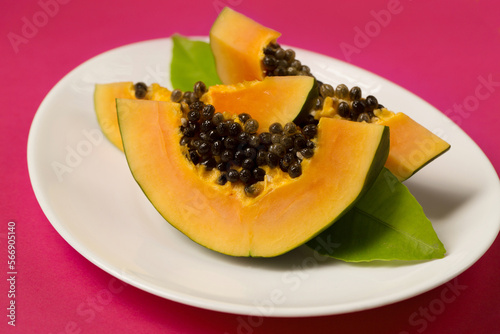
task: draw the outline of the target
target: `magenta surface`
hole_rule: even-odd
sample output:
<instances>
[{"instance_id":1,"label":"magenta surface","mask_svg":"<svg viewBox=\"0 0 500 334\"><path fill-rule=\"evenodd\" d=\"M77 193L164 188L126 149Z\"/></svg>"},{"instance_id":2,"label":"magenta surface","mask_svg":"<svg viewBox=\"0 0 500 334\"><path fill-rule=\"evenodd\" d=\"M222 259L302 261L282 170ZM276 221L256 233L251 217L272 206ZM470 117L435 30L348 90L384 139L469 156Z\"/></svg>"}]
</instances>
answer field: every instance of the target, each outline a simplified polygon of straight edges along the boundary
<instances>
[{"instance_id":1,"label":"magenta surface","mask_svg":"<svg viewBox=\"0 0 500 334\"><path fill-rule=\"evenodd\" d=\"M0 72L3 83L0 95L1 176L0 180L0 261L4 278L0 286L1 332L42 333L334 333L500 333L500 244L499 238L476 264L452 281L421 295L392 305L349 314L308 318L251 318L199 309L163 299L122 283L92 264L69 246L54 229L41 210L31 188L26 164L26 147L29 128L38 107L47 93L68 72L91 57L119 46L150 39L167 37L177 32L186 35L206 35L221 8L227 5L281 32L280 42L317 52L349 62L378 74L411 91L448 115L480 146L499 173L500 115L500 3L496 1L434 1L388 0L340 2L328 1L261 1L237 0L108 2L100 1L25 0L2 2L0 30ZM17 251L16 302L16 327L8 325L8 299L7 234L9 221L16 221ZM457 298L439 303L451 289Z\"/></svg>"}]
</instances>

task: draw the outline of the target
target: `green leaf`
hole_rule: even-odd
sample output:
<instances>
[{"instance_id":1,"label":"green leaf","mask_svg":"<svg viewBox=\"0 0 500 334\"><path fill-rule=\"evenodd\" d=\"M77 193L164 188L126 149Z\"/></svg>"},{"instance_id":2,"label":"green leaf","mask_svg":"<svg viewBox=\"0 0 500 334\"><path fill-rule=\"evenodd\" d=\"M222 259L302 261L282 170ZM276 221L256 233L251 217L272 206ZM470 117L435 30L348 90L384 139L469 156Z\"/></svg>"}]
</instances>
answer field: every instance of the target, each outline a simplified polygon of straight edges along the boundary
<instances>
[{"instance_id":1,"label":"green leaf","mask_svg":"<svg viewBox=\"0 0 500 334\"><path fill-rule=\"evenodd\" d=\"M371 188L357 203L352 209L325 231L307 243L307 245L320 253L348 262L363 262L377 260L426 260L444 257L446 251L420 205L406 187L388 170L384 168Z\"/></svg>"},{"instance_id":2,"label":"green leaf","mask_svg":"<svg viewBox=\"0 0 500 334\"><path fill-rule=\"evenodd\" d=\"M179 89L183 91L192 91L194 84L198 81L204 82L207 87L221 83L216 71L215 63L211 49L209 44L205 42L193 40L179 35L172 35L173 45L171 67L171 82L174 89Z\"/></svg>"}]
</instances>

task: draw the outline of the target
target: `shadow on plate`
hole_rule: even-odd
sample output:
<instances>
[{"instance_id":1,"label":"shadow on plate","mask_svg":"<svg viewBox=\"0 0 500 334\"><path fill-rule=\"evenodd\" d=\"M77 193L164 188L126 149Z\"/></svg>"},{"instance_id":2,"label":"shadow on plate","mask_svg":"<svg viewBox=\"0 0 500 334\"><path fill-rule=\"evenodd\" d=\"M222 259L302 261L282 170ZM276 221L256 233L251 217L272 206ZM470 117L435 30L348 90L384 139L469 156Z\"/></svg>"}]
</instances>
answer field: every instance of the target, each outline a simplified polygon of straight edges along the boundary
<instances>
[{"instance_id":1,"label":"shadow on plate","mask_svg":"<svg viewBox=\"0 0 500 334\"><path fill-rule=\"evenodd\" d=\"M447 186L443 184L439 187L432 185L415 182L408 182L406 185L413 195L423 208L426 215L431 221L444 219L458 208L462 206L470 199L474 197L476 192L475 190L465 191L451 186Z\"/></svg>"},{"instance_id":2,"label":"shadow on plate","mask_svg":"<svg viewBox=\"0 0 500 334\"><path fill-rule=\"evenodd\" d=\"M427 261L399 261L395 260L391 261L376 261L353 263L346 262L322 255L305 245L299 247L279 256L270 258L255 258L233 257L213 252L211 256L220 257L220 260L227 262L240 267L264 270L269 271L285 272L299 270L318 269L335 266L344 266L380 268L387 267L385 268L408 266L416 265Z\"/></svg>"}]
</instances>

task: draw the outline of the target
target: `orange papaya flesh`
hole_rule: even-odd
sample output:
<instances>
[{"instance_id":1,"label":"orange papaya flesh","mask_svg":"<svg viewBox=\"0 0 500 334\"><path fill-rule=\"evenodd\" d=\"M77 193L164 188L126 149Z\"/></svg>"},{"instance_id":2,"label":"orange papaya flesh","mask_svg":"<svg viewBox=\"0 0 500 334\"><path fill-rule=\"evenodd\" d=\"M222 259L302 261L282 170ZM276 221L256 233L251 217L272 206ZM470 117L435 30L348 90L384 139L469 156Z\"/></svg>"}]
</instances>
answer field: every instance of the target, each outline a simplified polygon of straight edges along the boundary
<instances>
[{"instance_id":1,"label":"orange papaya flesh","mask_svg":"<svg viewBox=\"0 0 500 334\"><path fill-rule=\"evenodd\" d=\"M381 125L371 125L330 118L320 119L314 157L303 161L303 174L293 179L276 168L262 182L263 190L258 196L250 197L245 195L241 184L216 184L218 170L208 170L202 166L193 164L188 157L187 148L179 144L181 138L182 112L179 104L170 102L117 99L117 111L125 155L133 176L153 205L168 222L194 241L210 249L233 256L269 257L279 255L301 245L325 229L351 208L371 185L383 167L389 150L388 128Z\"/></svg>"},{"instance_id":2,"label":"orange papaya flesh","mask_svg":"<svg viewBox=\"0 0 500 334\"><path fill-rule=\"evenodd\" d=\"M385 166L402 182L407 179L433 160L441 155L450 149L450 145L445 141L403 113L397 113L391 117L385 119L381 119L376 123L388 126L391 130L391 135L390 152Z\"/></svg>"},{"instance_id":3,"label":"orange papaya flesh","mask_svg":"<svg viewBox=\"0 0 500 334\"><path fill-rule=\"evenodd\" d=\"M395 113L385 108L381 108L373 110L373 117L369 122L385 125L390 128L391 140L389 155L385 167L391 171L400 181L406 180L426 165L450 149L450 144L445 141L438 136L403 113ZM332 98L328 97L325 101L323 108L316 112L315 118L328 117L343 119L338 113L338 103L332 103Z\"/></svg>"},{"instance_id":4,"label":"orange papaya flesh","mask_svg":"<svg viewBox=\"0 0 500 334\"><path fill-rule=\"evenodd\" d=\"M263 49L270 43L276 40L281 34L271 29L265 27L245 16L227 7L226 6L221 12L212 27L209 34L211 47L216 63L216 67L219 77L224 84L233 84L245 81L262 80L265 76L261 65L261 61L264 57Z\"/></svg>"},{"instance_id":5,"label":"orange papaya flesh","mask_svg":"<svg viewBox=\"0 0 500 334\"><path fill-rule=\"evenodd\" d=\"M119 129L116 111L116 98L137 99L135 92L135 87L133 82L114 82L116 83L97 84L95 85L94 96L94 107L98 122L102 131L108 140L119 149L123 151L122 141ZM142 98L149 100L167 101L170 97L171 92L167 89L155 83L147 87L146 95Z\"/></svg>"},{"instance_id":6,"label":"orange papaya flesh","mask_svg":"<svg viewBox=\"0 0 500 334\"><path fill-rule=\"evenodd\" d=\"M246 113L259 122L261 131L267 131L270 125L276 122L283 124L292 121L298 117L301 112L308 110L309 102L314 96L315 80L311 77L301 76L303 77L267 77L260 81L243 82L232 85L219 85L210 87L207 93L201 97L201 101L213 105L218 112L226 112L235 115L242 113Z\"/></svg>"}]
</instances>

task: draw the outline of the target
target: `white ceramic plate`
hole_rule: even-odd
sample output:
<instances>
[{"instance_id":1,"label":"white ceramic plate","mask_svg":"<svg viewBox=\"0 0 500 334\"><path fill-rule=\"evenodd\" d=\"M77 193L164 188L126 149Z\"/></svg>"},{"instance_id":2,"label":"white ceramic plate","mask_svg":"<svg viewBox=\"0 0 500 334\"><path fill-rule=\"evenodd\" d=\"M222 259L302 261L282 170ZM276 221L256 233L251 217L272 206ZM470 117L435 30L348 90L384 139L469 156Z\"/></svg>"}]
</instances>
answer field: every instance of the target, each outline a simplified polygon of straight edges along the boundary
<instances>
[{"instance_id":1,"label":"white ceramic plate","mask_svg":"<svg viewBox=\"0 0 500 334\"><path fill-rule=\"evenodd\" d=\"M364 95L373 94L392 110L403 111L451 143L451 150L415 175L406 184L422 205L448 252L445 258L428 262L352 264L314 256L305 246L279 257L268 259L234 258L216 253L194 243L164 221L145 197L129 172L124 155L105 139L99 129L93 109L93 84L120 81L142 81L170 86L169 71L172 44L170 39L159 39L126 46L105 53L86 62L65 76L50 92L41 105L33 121L28 142L28 167L33 188L42 209L53 226L70 245L96 265L121 280L158 296L202 308L241 314L273 316L305 316L335 314L367 309L399 301L427 291L448 281L467 269L485 253L498 234L500 222L500 189L498 177L486 157L470 138L441 113L419 98L398 86L369 72L328 57L297 49L297 58L308 64L319 80L336 84L341 82L362 87Z\"/></svg>"}]
</instances>

